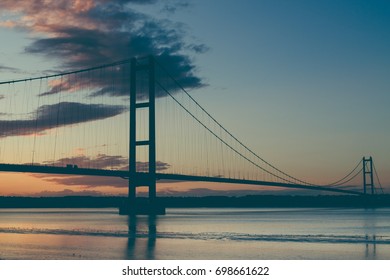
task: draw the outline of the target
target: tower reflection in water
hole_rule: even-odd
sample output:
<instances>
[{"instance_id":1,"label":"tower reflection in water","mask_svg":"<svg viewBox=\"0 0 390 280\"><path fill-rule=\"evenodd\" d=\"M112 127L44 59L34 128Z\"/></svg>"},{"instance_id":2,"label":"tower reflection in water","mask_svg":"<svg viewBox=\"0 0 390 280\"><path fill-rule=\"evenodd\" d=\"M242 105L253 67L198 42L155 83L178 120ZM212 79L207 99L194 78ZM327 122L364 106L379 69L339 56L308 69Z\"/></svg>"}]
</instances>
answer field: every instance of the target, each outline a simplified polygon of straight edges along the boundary
<instances>
[{"instance_id":1,"label":"tower reflection in water","mask_svg":"<svg viewBox=\"0 0 390 280\"><path fill-rule=\"evenodd\" d=\"M365 237L366 244L365 242L365 259L376 259L376 235L368 236L367 234Z\"/></svg>"},{"instance_id":2,"label":"tower reflection in water","mask_svg":"<svg viewBox=\"0 0 390 280\"><path fill-rule=\"evenodd\" d=\"M363 227L366 234L365 235L365 252L364 259L376 259L377 257L377 234L376 230L378 225L377 222L376 218L378 215L376 209L364 209Z\"/></svg>"},{"instance_id":3,"label":"tower reflection in water","mask_svg":"<svg viewBox=\"0 0 390 280\"><path fill-rule=\"evenodd\" d=\"M155 252L157 229L157 215L140 216L132 215L128 217L128 236L127 255L127 259L155 259Z\"/></svg>"}]
</instances>

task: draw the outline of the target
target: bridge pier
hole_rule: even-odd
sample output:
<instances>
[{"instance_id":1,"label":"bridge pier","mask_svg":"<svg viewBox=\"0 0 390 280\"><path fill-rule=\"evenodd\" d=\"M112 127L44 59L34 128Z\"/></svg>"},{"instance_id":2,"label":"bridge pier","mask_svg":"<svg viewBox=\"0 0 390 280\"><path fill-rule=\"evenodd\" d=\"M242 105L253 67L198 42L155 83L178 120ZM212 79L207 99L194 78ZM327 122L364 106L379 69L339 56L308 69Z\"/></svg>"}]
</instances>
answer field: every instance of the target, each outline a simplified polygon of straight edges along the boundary
<instances>
[{"instance_id":1,"label":"bridge pier","mask_svg":"<svg viewBox=\"0 0 390 280\"><path fill-rule=\"evenodd\" d=\"M144 215L164 215L166 211L164 206L160 204L156 195L156 180L149 177L149 174L145 172L136 172L134 177L131 177L136 179L129 178L129 187L128 198L124 200L124 204L120 206L119 211L119 215L135 215L139 214ZM136 197L136 187L147 186L149 190L149 196L147 200Z\"/></svg>"},{"instance_id":2,"label":"bridge pier","mask_svg":"<svg viewBox=\"0 0 390 280\"><path fill-rule=\"evenodd\" d=\"M119 207L119 214L122 215L165 215L166 211L165 205L161 205L155 202L153 202L147 201L147 202L135 200L131 202L127 201L125 201L125 203Z\"/></svg>"},{"instance_id":3,"label":"bridge pier","mask_svg":"<svg viewBox=\"0 0 390 280\"><path fill-rule=\"evenodd\" d=\"M129 153L129 165L128 198L126 203L121 207L119 212L124 215L129 214L165 214L165 208L158 204L156 193L156 146L155 123L155 66L154 57L149 56L146 63L135 58L131 59L130 86L130 130ZM148 131L149 139L137 140L137 129L136 124L137 110L148 110ZM148 73L148 101L137 102L137 73L140 71ZM145 145L148 149L148 165L147 172L138 172L137 167L137 147ZM148 203L138 203L136 196L136 188L139 186L147 186L149 190L149 196Z\"/></svg>"}]
</instances>

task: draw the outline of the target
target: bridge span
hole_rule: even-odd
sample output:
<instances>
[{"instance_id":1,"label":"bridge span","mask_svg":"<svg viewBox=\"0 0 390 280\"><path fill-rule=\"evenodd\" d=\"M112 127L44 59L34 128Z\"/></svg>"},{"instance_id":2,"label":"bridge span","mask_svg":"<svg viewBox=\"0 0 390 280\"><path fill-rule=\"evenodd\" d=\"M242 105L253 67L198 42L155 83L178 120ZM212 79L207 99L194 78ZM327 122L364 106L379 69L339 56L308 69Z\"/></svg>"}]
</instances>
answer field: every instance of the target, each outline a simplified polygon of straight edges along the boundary
<instances>
[{"instance_id":1,"label":"bridge span","mask_svg":"<svg viewBox=\"0 0 390 280\"><path fill-rule=\"evenodd\" d=\"M201 182L229 183L232 184L240 184L277 187L323 191L356 195L363 195L362 192L337 188L330 186L320 186L297 184L278 182L274 182L253 180L229 178L187 175L160 173L156 173L156 180L190 181ZM7 172L39 173L46 174L74 175L93 176L116 177L132 180L129 176L129 171L123 170L109 170L85 168L81 168L75 165L69 165L64 167L41 165L2 164L0 164L0 171ZM153 179L145 172L137 172L135 185L140 186L148 186Z\"/></svg>"}]
</instances>

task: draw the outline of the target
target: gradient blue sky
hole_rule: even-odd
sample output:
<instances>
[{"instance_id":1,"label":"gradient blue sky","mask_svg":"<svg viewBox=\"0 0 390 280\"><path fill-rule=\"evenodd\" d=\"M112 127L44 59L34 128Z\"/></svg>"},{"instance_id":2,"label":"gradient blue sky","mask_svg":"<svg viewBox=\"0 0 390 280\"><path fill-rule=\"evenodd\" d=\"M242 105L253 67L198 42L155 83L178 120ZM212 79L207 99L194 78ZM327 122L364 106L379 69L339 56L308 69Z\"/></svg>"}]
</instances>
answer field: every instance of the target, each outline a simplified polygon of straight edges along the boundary
<instances>
[{"instance_id":1,"label":"gradient blue sky","mask_svg":"<svg viewBox=\"0 0 390 280\"><path fill-rule=\"evenodd\" d=\"M189 7L171 16L172 20L185 23L191 39L198 40L209 47L209 51L195 58L200 74L211 86L193 93L206 108L261 155L286 170L302 178L314 176L336 178L347 171L363 156L373 156L383 184L390 185L390 106L390 1L222 1L193 1Z\"/></svg>"},{"instance_id":2,"label":"gradient blue sky","mask_svg":"<svg viewBox=\"0 0 390 280\"><path fill-rule=\"evenodd\" d=\"M173 1L152 1L148 4L130 4L131 8L152 18L168 21L170 26L177 26L182 42L189 46L196 45L203 50L195 52L186 47L179 51L192 59L196 74L209 86L190 90L191 94L217 119L257 153L283 170L305 180L326 183L339 178L349 171L364 156L373 156L383 186L390 188L390 81L390 2L378 0L368 1L329 1L233 0L215 0ZM0 67L12 67L16 70L0 68L1 80L24 76L33 76L63 63L64 57L49 57L39 54L26 53L25 48L38 38L44 38L47 33L20 27L7 27L5 23L9 18L19 20L18 16L9 14L6 8L0 13L2 44L0 51Z\"/></svg>"}]
</instances>

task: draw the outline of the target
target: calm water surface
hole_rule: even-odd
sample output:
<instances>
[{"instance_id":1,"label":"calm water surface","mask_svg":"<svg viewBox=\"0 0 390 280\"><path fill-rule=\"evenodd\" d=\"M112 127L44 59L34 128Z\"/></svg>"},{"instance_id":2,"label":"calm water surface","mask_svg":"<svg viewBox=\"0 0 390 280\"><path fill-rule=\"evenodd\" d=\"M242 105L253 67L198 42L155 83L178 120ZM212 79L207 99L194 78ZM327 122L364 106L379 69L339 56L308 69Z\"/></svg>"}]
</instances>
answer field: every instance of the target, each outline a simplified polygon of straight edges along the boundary
<instances>
[{"instance_id":1,"label":"calm water surface","mask_svg":"<svg viewBox=\"0 0 390 280\"><path fill-rule=\"evenodd\" d=\"M187 209L167 209L167 215L154 217L145 216L131 217L118 215L117 209L0 209L0 259L390 259L390 208L372 209L320 209L316 208L292 209L238 209L234 208L216 209L205 208Z\"/></svg>"}]
</instances>

